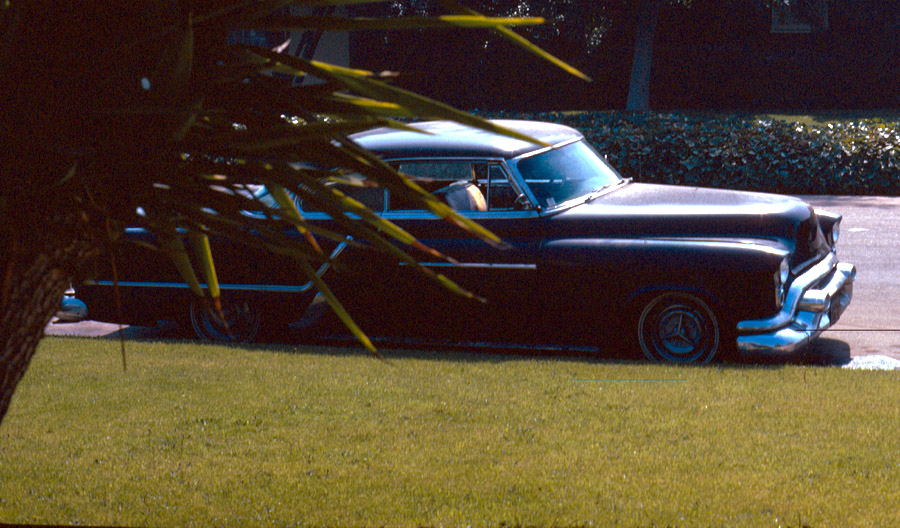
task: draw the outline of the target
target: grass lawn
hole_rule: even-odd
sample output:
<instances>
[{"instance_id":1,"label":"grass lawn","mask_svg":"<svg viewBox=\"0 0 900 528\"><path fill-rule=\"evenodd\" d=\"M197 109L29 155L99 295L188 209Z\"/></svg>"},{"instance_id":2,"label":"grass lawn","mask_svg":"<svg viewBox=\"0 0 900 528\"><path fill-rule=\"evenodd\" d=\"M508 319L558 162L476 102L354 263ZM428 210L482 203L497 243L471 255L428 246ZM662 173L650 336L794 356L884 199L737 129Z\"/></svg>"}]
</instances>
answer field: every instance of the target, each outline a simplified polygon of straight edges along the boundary
<instances>
[{"instance_id":1,"label":"grass lawn","mask_svg":"<svg viewBox=\"0 0 900 528\"><path fill-rule=\"evenodd\" d=\"M132 342L127 345L128 368L124 373L116 340L46 338L40 348L0 430L0 523L64 523L169 526L373 525L428 526L568 525L625 526L890 526L900 524L900 405L900 373L816 367L674 366L463 352L387 351L387 361L339 348L232 348L191 343Z\"/></svg>"}]
</instances>

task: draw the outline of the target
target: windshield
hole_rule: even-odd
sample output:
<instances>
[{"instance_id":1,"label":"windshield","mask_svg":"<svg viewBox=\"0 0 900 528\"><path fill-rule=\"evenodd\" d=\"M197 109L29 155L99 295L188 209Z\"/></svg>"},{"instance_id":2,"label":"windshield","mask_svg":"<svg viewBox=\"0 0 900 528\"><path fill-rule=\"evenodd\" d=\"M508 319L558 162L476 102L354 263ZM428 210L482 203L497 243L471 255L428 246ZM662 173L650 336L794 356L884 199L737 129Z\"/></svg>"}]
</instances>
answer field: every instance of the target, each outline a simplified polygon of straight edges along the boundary
<instances>
[{"instance_id":1,"label":"windshield","mask_svg":"<svg viewBox=\"0 0 900 528\"><path fill-rule=\"evenodd\" d=\"M542 207L551 208L563 202L586 195L601 188L621 181L620 177L592 147L584 141L579 141L532 156L521 159L517 164L518 171Z\"/></svg>"}]
</instances>

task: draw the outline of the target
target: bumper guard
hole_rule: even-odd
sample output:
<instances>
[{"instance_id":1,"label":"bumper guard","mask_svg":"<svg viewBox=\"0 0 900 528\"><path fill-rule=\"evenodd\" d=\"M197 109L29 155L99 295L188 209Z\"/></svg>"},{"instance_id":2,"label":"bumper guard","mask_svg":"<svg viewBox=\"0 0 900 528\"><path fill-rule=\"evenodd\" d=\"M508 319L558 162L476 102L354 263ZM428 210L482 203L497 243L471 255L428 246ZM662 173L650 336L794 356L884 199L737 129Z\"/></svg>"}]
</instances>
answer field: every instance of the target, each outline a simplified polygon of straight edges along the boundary
<instances>
[{"instance_id":1,"label":"bumper guard","mask_svg":"<svg viewBox=\"0 0 900 528\"><path fill-rule=\"evenodd\" d=\"M792 354L805 347L822 333L836 323L851 301L856 270L851 263L838 263L835 253L831 254L794 280L790 287L781 311L771 318L738 322L737 350L741 353L747 353L779 356Z\"/></svg>"}]
</instances>

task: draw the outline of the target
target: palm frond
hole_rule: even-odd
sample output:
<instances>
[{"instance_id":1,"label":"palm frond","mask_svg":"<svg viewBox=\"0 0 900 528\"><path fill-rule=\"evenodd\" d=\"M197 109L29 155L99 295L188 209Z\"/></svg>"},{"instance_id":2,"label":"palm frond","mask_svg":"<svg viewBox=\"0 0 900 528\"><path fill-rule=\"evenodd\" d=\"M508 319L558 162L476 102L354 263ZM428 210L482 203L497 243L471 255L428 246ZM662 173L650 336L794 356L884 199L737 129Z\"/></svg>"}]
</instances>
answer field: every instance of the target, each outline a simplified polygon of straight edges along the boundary
<instances>
[{"instance_id":1,"label":"palm frond","mask_svg":"<svg viewBox=\"0 0 900 528\"><path fill-rule=\"evenodd\" d=\"M556 66L570 74L589 82L593 80L584 73L532 43L522 36L517 34L506 25L499 25L489 28L494 32L508 41L525 50ZM438 0L448 9L462 16L478 16L478 13L451 0Z\"/></svg>"},{"instance_id":2,"label":"palm frond","mask_svg":"<svg viewBox=\"0 0 900 528\"><path fill-rule=\"evenodd\" d=\"M46 35L54 47L47 67L72 87L41 86L43 99L10 113L22 134L2 133L34 152L46 152L59 172L28 192L34 196L63 184L81 186L81 207L120 226L140 226L154 233L191 289L200 296L203 291L182 239L194 240L194 253L212 297L216 298L215 239L221 237L296 258L301 275L314 283L335 311L367 348L373 347L314 270L329 259L318 242L349 243L361 251L372 250L409 265L440 285L466 297L479 297L417 262L412 253L451 260L335 188L333 180L352 176L365 184L384 187L401 200L420 204L426 210L487 243L502 246L500 238L423 190L419 185L352 141L351 134L380 126L415 130L400 120L415 118L451 120L499 135L532 142L532 138L390 84L389 79L368 71L312 61L261 48L227 43L228 32L235 28L337 30L472 28L490 30L580 78L586 76L511 31L510 27L542 23L541 18L491 18L445 1L449 14L423 18L373 18L299 15L289 6L312 8L356 5L374 0L212 0L193 4L194 11L150 9L151 17L126 27L85 18L103 30L103 47L88 55ZM46 28L66 28L66 35L79 34L63 24L64 13L32 13L26 0L0 3L0 66L21 66L16 55L29 47L21 30L36 21ZM295 195L332 218L334 227L325 228L304 218L290 196ZM275 200L265 203L251 190L265 184ZM107 12L86 2L84 9L102 16ZM307 76L321 80L318 84L302 82ZM54 102L49 111L42 101ZM5 190L15 183L2 181Z\"/></svg>"}]
</instances>

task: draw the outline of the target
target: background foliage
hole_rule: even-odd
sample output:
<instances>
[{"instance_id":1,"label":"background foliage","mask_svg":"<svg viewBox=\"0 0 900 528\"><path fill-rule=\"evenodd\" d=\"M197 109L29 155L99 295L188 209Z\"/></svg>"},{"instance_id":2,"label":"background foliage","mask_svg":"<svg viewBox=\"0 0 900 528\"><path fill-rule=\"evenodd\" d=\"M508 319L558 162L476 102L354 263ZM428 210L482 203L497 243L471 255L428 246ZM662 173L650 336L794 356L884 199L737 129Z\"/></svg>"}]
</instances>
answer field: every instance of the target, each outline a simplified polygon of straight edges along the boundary
<instances>
[{"instance_id":1,"label":"background foliage","mask_svg":"<svg viewBox=\"0 0 900 528\"><path fill-rule=\"evenodd\" d=\"M623 175L642 182L680 184L794 194L900 195L900 133L896 122L875 118L816 124L809 124L737 114L590 112L571 113L501 114L506 117L552 121L578 128Z\"/></svg>"}]
</instances>

